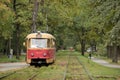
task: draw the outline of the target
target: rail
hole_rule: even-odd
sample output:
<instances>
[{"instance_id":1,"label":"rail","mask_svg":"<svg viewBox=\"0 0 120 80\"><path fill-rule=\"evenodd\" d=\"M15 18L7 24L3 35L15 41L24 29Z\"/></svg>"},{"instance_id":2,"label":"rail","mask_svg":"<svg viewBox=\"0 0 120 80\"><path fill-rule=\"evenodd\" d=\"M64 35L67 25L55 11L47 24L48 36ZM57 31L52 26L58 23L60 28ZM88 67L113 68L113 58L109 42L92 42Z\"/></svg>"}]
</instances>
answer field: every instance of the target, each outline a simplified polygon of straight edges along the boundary
<instances>
[{"instance_id":1,"label":"rail","mask_svg":"<svg viewBox=\"0 0 120 80\"><path fill-rule=\"evenodd\" d=\"M2 76L0 76L0 80L5 78L16 73L16 71L9 73Z\"/></svg>"},{"instance_id":2,"label":"rail","mask_svg":"<svg viewBox=\"0 0 120 80\"><path fill-rule=\"evenodd\" d=\"M85 66L79 58L77 56L77 58L79 62L83 67L90 80L95 80L93 78Z\"/></svg>"},{"instance_id":3,"label":"rail","mask_svg":"<svg viewBox=\"0 0 120 80\"><path fill-rule=\"evenodd\" d=\"M27 80L32 80L39 74L37 73L35 74L34 74Z\"/></svg>"},{"instance_id":4,"label":"rail","mask_svg":"<svg viewBox=\"0 0 120 80\"><path fill-rule=\"evenodd\" d=\"M68 56L68 60L66 66L66 68L64 74L63 80L66 80L67 69L68 67L70 57L70 53Z\"/></svg>"},{"instance_id":5,"label":"rail","mask_svg":"<svg viewBox=\"0 0 120 80\"><path fill-rule=\"evenodd\" d=\"M85 68L84 64L82 64L82 61L77 57L79 56L74 55L76 56L72 55L71 54L73 53L69 53L68 57L67 61L68 59L66 66L63 78L63 80L94 80L92 76L90 74L86 67ZM85 76L85 77L84 78L84 76Z\"/></svg>"},{"instance_id":6,"label":"rail","mask_svg":"<svg viewBox=\"0 0 120 80\"><path fill-rule=\"evenodd\" d=\"M17 70L16 70L9 73L3 74L1 77L0 75L0 80L8 77L21 71L23 70L21 69ZM28 68L30 67L29 65Z\"/></svg>"}]
</instances>

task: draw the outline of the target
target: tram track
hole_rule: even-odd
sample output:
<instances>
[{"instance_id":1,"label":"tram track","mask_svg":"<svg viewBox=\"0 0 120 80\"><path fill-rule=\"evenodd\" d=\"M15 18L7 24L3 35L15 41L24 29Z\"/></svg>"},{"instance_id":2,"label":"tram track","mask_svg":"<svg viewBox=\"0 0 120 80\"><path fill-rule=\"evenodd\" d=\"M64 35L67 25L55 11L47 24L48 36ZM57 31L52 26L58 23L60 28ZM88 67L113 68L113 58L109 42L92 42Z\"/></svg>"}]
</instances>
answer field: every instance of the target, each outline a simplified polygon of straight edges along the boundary
<instances>
[{"instance_id":1,"label":"tram track","mask_svg":"<svg viewBox=\"0 0 120 80\"><path fill-rule=\"evenodd\" d=\"M7 72L0 76L0 80L6 80L6 78L10 77L11 76L16 74L18 74L24 71L24 69L17 70L10 72L7 73ZM30 68L30 66L28 66L27 68ZM32 80L32 79L29 79ZM25 68L26 69L26 68ZM32 78L32 77L31 78Z\"/></svg>"},{"instance_id":2,"label":"tram track","mask_svg":"<svg viewBox=\"0 0 120 80\"><path fill-rule=\"evenodd\" d=\"M94 80L92 76L87 69L84 64L83 65L81 61L77 56L77 58L79 62L83 67L90 80Z\"/></svg>"},{"instance_id":3,"label":"tram track","mask_svg":"<svg viewBox=\"0 0 120 80\"><path fill-rule=\"evenodd\" d=\"M0 76L0 80L2 80L3 79L16 73L16 71L13 72Z\"/></svg>"},{"instance_id":4,"label":"tram track","mask_svg":"<svg viewBox=\"0 0 120 80\"><path fill-rule=\"evenodd\" d=\"M74 55L70 55L72 54L71 52L68 56L68 61L66 65L66 68L64 74L63 80L93 80L93 78L89 73L88 71L82 63L78 57L79 56Z\"/></svg>"},{"instance_id":5,"label":"tram track","mask_svg":"<svg viewBox=\"0 0 120 80\"><path fill-rule=\"evenodd\" d=\"M37 78L38 73L34 74L28 79L26 80L33 80L36 76Z\"/></svg>"},{"instance_id":6,"label":"tram track","mask_svg":"<svg viewBox=\"0 0 120 80\"><path fill-rule=\"evenodd\" d=\"M0 75L0 80L4 79L10 76L20 72L21 71L23 70L21 69L17 70L11 72L5 73L1 76ZM29 68L31 66L26 67Z\"/></svg>"},{"instance_id":7,"label":"tram track","mask_svg":"<svg viewBox=\"0 0 120 80\"><path fill-rule=\"evenodd\" d=\"M0 80L4 79L10 76L20 72L21 71L23 70L21 68L20 70L16 70L11 72L5 73L1 76L0 75ZM29 65L28 68L30 67Z\"/></svg>"},{"instance_id":8,"label":"tram track","mask_svg":"<svg viewBox=\"0 0 120 80\"><path fill-rule=\"evenodd\" d=\"M53 64L48 66L44 66L38 67L30 66L24 69L20 70L17 70L12 76L12 72L11 74L7 76L2 78L2 80L94 80L92 79L91 78L88 71L87 70L80 60L79 56L77 55L79 54L75 54L68 52L68 54L58 54L57 58L56 63Z\"/></svg>"}]
</instances>

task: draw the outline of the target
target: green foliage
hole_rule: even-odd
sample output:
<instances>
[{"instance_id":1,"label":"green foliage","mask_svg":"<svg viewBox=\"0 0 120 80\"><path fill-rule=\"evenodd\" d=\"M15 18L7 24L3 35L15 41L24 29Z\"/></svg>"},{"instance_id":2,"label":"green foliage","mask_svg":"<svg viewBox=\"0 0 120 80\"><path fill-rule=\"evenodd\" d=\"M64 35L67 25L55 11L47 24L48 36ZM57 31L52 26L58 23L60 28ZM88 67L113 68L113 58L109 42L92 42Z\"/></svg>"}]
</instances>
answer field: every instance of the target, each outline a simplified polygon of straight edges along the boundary
<instances>
[{"instance_id":1,"label":"green foliage","mask_svg":"<svg viewBox=\"0 0 120 80\"><path fill-rule=\"evenodd\" d=\"M93 5L93 9L92 16L90 18L90 24L88 25L93 26L98 26L96 27L100 30L101 29L105 30L103 31L106 32L105 34L107 34L108 31L109 33L109 35L113 35L114 33L119 34L119 30L118 32L115 32L114 27L115 29L115 25L116 27L119 21L120 11L119 7L120 8L118 5L119 5L120 1L118 0L115 1L111 0L103 0L105 1L100 0L98 1L91 1ZM108 40L112 41L112 38L109 37Z\"/></svg>"},{"instance_id":2,"label":"green foliage","mask_svg":"<svg viewBox=\"0 0 120 80\"><path fill-rule=\"evenodd\" d=\"M120 21L114 26L116 27L112 27L114 28L108 33L108 43L112 45L115 44L118 46L120 45L120 41L119 43L120 39Z\"/></svg>"},{"instance_id":3,"label":"green foliage","mask_svg":"<svg viewBox=\"0 0 120 80\"><path fill-rule=\"evenodd\" d=\"M21 1L16 1L16 4L19 4L15 7L17 8L16 11L16 13L17 11L16 16L18 18L14 19L14 23L17 24L21 25L20 26L20 31L21 35L20 36L25 38L25 37L29 32L30 34L30 28L32 24L31 25L32 19L32 11L31 13L32 9L33 9L31 4L29 4L28 0L19 0ZM16 26L15 25L15 27L16 27Z\"/></svg>"},{"instance_id":4,"label":"green foliage","mask_svg":"<svg viewBox=\"0 0 120 80\"><path fill-rule=\"evenodd\" d=\"M11 38L11 35L14 29L13 26L14 12L13 14L12 9L9 8L11 7L9 7L5 4L1 2L0 3L0 37L4 37L2 38L7 39Z\"/></svg>"},{"instance_id":5,"label":"green foliage","mask_svg":"<svg viewBox=\"0 0 120 80\"><path fill-rule=\"evenodd\" d=\"M115 43L118 45L120 45L120 41L119 43L120 37L120 30L119 26L120 22L119 16L120 18L120 5L119 7L120 1L118 0L71 0L44 0L42 3L41 0L38 0L39 4L39 5L36 22L37 28L37 30L45 31L49 30L47 31L52 34L56 37L57 45L59 47L63 46L65 47L78 46L83 39L87 45L91 44L93 40L96 43L94 44L99 44L107 42L107 44L111 44ZM24 40L26 35L31 32L32 21L32 17L34 8L34 0L16 0L16 12L13 12L13 0L3 0L1 1L0 2L0 37L1 37L8 40L9 39L15 37L15 35L12 35L14 30L14 32L18 31L14 28L18 27L14 25L16 24L19 25L20 32L19 30L20 37L19 35L21 45ZM5 44L4 40L0 40L3 41Z\"/></svg>"},{"instance_id":6,"label":"green foliage","mask_svg":"<svg viewBox=\"0 0 120 80\"><path fill-rule=\"evenodd\" d=\"M81 48L81 47L78 43L75 47L76 52L77 51L82 51L80 50Z\"/></svg>"},{"instance_id":7,"label":"green foliage","mask_svg":"<svg viewBox=\"0 0 120 80\"><path fill-rule=\"evenodd\" d=\"M102 44L100 44L97 49L97 53L95 53L99 56L103 56L106 57L107 56L106 52L107 54L106 47L106 46Z\"/></svg>"}]
</instances>

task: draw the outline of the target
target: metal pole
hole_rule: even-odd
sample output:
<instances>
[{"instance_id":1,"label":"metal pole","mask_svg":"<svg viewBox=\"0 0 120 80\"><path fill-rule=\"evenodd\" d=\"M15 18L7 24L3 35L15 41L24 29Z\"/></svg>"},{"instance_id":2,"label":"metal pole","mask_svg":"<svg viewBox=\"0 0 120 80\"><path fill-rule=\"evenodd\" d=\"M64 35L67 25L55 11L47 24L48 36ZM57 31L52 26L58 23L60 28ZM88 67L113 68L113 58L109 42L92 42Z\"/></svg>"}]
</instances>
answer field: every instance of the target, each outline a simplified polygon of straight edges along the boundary
<instances>
[{"instance_id":1,"label":"metal pole","mask_svg":"<svg viewBox=\"0 0 120 80\"><path fill-rule=\"evenodd\" d=\"M34 7L32 19L32 24L31 31L32 33L36 32L36 21L38 10L39 4L38 0L35 0L34 5Z\"/></svg>"}]
</instances>

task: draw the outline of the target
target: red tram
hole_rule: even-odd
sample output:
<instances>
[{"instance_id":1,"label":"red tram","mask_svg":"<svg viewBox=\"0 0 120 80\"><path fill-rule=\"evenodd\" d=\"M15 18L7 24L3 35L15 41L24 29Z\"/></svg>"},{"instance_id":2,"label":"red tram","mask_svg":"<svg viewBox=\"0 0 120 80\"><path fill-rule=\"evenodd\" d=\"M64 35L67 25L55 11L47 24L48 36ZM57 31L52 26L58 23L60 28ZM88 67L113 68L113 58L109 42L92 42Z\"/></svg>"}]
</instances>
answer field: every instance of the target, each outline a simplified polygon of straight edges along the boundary
<instances>
[{"instance_id":1,"label":"red tram","mask_svg":"<svg viewBox=\"0 0 120 80\"><path fill-rule=\"evenodd\" d=\"M26 57L26 62L30 64L35 64L40 63L38 64L44 63L48 63L46 64L50 63L53 63L55 59L55 54L56 50L55 45L55 40L54 36L53 36L50 34L46 33L42 33L38 31L37 33L32 33L28 35L27 34L26 41L27 52Z\"/></svg>"}]
</instances>

